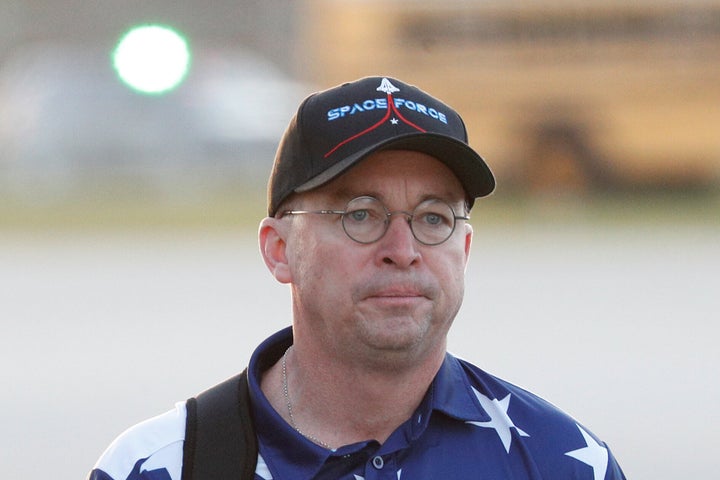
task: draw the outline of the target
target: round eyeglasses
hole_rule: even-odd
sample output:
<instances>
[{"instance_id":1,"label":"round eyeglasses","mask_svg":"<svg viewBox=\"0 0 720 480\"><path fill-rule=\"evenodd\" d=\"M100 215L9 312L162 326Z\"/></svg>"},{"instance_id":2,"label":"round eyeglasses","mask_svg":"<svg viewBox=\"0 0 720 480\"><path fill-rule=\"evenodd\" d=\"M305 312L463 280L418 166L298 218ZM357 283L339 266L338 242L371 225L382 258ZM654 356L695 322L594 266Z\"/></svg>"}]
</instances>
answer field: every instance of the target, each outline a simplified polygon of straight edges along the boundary
<instances>
[{"instance_id":1,"label":"round eyeglasses","mask_svg":"<svg viewBox=\"0 0 720 480\"><path fill-rule=\"evenodd\" d=\"M391 216L398 214L406 215L414 238L423 245L437 245L446 241L452 234L455 228L457 220L469 220L469 216L457 216L450 205L444 201L437 199L429 199L422 202L411 212L403 211L389 211L381 201L371 196L362 196L353 199L348 202L344 210L289 210L281 212L279 218L288 215L313 214L325 214L340 215L343 228L348 237L358 243L365 244L373 243L383 237L389 228Z\"/></svg>"}]
</instances>

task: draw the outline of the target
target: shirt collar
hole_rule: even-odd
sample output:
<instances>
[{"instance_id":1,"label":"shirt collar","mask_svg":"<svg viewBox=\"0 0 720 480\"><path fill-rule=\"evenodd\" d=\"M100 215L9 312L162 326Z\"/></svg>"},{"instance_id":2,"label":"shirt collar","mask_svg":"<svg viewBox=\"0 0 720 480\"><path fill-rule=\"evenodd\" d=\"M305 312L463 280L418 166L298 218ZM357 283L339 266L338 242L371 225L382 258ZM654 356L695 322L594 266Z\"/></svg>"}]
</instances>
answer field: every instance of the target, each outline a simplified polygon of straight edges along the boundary
<instances>
[{"instance_id":1,"label":"shirt collar","mask_svg":"<svg viewBox=\"0 0 720 480\"><path fill-rule=\"evenodd\" d=\"M469 374L464 368L460 360L448 352L431 386L432 396L432 409L441 412L450 417L462 421L489 421L490 417L480 404L470 385Z\"/></svg>"},{"instance_id":2,"label":"shirt collar","mask_svg":"<svg viewBox=\"0 0 720 480\"><path fill-rule=\"evenodd\" d=\"M369 455L380 447L378 453L383 454L404 448L423 434L434 412L439 412L459 421L489 421L490 417L481 407L470 386L467 375L458 359L451 354L447 354L432 384L413 417L399 427L382 447L373 441L344 446L332 452L312 442L297 432L276 412L260 389L261 375L279 360L293 341L292 328L288 327L268 338L254 352L250 360L248 372L251 404L260 446L260 453L270 468L277 471L280 478L312 478L331 456L344 456L365 453Z\"/></svg>"}]
</instances>

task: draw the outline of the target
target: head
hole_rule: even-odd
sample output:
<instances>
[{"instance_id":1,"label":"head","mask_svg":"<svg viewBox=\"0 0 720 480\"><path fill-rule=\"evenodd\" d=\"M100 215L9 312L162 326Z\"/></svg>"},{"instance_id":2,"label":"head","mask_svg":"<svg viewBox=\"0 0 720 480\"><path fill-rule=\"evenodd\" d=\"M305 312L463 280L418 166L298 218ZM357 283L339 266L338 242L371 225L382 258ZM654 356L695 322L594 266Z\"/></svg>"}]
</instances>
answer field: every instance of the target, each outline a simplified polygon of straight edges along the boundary
<instances>
[{"instance_id":1,"label":"head","mask_svg":"<svg viewBox=\"0 0 720 480\"><path fill-rule=\"evenodd\" d=\"M444 353L446 334L462 302L465 270L473 231L464 218L476 198L491 193L495 182L484 160L468 146L464 123L451 108L421 91L394 79L366 78L306 98L290 125L278 150L268 190L268 216L259 228L262 255L277 280L292 285L295 343L303 342L334 357L401 367L404 362L415 362L427 355ZM357 233L347 212L348 207L365 218L364 203L352 202L359 197L373 197L374 210L391 213L371 238ZM433 224L448 207L450 214L441 216L451 225L440 237L427 237L428 218ZM430 215L413 215L430 204Z\"/></svg>"}]
</instances>

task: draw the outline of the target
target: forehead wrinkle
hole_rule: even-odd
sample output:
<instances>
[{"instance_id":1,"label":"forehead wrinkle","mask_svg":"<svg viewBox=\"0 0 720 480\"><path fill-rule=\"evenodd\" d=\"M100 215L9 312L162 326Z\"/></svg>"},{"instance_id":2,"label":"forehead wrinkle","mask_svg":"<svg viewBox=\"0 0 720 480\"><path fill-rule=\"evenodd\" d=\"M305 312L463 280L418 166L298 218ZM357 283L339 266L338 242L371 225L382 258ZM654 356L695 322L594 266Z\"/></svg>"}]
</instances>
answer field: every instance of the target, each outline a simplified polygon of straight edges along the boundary
<instances>
[{"instance_id":1,"label":"forehead wrinkle","mask_svg":"<svg viewBox=\"0 0 720 480\"><path fill-rule=\"evenodd\" d=\"M377 198L385 203L389 201L388 196L394 197L397 193L398 198L405 199L408 207L413 208L427 200L440 200L452 205L462 202L465 193L459 193L447 188L434 190L415 188L420 193L415 193L409 183L408 179L403 179L403 185L391 191L389 196L377 194Z\"/></svg>"},{"instance_id":2,"label":"forehead wrinkle","mask_svg":"<svg viewBox=\"0 0 720 480\"><path fill-rule=\"evenodd\" d=\"M397 202L397 207L411 208L423 201L432 198L440 199L452 205L460 204L466 197L458 178L445 166L445 173L451 176L446 179L440 168L428 169L432 174L428 173L422 177L418 177L412 169L418 160L408 158L412 156L424 157L442 165L439 160L419 153L396 151L382 151L368 158L318 190L328 201L339 202L346 202L359 196L372 196L386 204ZM417 165L431 165L423 161ZM395 208L396 204L387 206Z\"/></svg>"},{"instance_id":3,"label":"forehead wrinkle","mask_svg":"<svg viewBox=\"0 0 720 480\"><path fill-rule=\"evenodd\" d=\"M416 196L411 198L410 193L411 188L408 179L403 178L402 185L398 186L390 191L384 193L375 187L364 188L351 185L344 185L337 188L329 189L325 192L329 201L346 203L355 198L363 196L368 196L373 197L379 200L389 208L395 208L390 204L399 200L398 204L402 202L403 197L407 204L402 207L412 209L424 201L432 199L442 200L456 208L457 204L463 203L464 193L455 192L449 189L445 189L441 191L425 191Z\"/></svg>"}]
</instances>

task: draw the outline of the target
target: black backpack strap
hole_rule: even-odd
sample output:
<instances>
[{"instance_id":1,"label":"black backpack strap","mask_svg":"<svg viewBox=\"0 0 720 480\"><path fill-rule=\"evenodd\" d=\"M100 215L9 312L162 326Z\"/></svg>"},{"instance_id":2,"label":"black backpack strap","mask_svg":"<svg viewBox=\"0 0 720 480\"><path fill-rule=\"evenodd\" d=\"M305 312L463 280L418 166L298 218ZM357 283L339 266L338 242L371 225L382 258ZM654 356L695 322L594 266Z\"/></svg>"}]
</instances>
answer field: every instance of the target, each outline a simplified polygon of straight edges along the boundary
<instances>
[{"instance_id":1,"label":"black backpack strap","mask_svg":"<svg viewBox=\"0 0 720 480\"><path fill-rule=\"evenodd\" d=\"M211 388L186 402L187 413L185 439L183 450L182 480L253 480L257 462L258 448L250 407L247 370Z\"/></svg>"}]
</instances>

